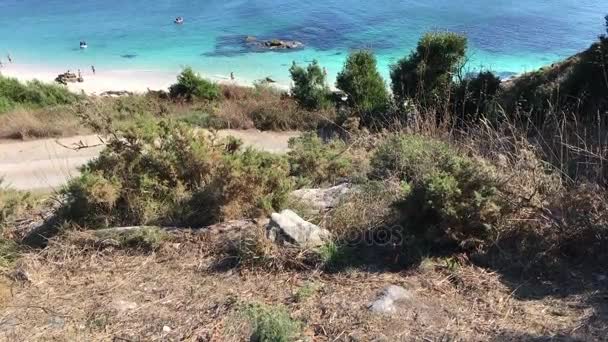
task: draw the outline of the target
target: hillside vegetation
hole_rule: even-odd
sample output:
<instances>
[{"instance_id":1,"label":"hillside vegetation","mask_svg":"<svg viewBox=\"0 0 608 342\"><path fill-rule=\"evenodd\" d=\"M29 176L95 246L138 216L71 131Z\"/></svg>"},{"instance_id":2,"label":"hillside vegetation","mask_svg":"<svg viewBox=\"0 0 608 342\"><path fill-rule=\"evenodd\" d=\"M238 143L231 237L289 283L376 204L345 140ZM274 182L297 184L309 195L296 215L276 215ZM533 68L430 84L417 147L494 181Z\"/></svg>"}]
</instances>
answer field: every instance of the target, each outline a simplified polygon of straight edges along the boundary
<instances>
[{"instance_id":1,"label":"hillside vegetation","mask_svg":"<svg viewBox=\"0 0 608 342\"><path fill-rule=\"evenodd\" d=\"M342 93L332 93L319 62L289 68L295 85L288 95L262 84L249 88L215 85L186 68L169 91L114 99L84 98L69 106L83 127L106 137L106 148L57 194L53 205L28 201L29 195L1 187L0 207L6 276L15 292L0 298L6 318L17 323L5 334L9 339L108 340L166 339L207 341L391 340L564 340L602 341L608 330L606 286L608 257L608 190L606 186L605 101L608 90L602 82L605 36L589 50L564 62L504 83L489 71L461 76L468 39L455 33L435 32L424 35L415 50L391 66L391 95L370 51L352 51L335 83ZM238 139L219 139L201 126L306 130L289 142L290 152L280 155L244 148ZM308 246L271 237L268 216L288 208L327 232L319 245ZM400 311L375 312L371 303L387 285L401 285L405 293ZM321 210L294 195L294 190L325 191L337 185L347 189ZM51 217L33 228L19 218L42 206Z\"/></svg>"}]
</instances>

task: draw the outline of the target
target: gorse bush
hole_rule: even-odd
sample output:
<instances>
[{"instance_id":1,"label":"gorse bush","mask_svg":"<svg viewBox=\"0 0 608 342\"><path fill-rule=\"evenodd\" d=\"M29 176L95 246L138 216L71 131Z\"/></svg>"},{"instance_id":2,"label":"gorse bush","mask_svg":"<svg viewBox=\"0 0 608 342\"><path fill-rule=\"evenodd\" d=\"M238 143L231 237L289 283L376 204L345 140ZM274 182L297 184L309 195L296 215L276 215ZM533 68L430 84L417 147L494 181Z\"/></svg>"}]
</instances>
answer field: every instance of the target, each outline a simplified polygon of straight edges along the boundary
<instances>
[{"instance_id":1,"label":"gorse bush","mask_svg":"<svg viewBox=\"0 0 608 342\"><path fill-rule=\"evenodd\" d=\"M471 238L486 239L498 221L502 203L498 195L497 184L489 167L469 157L464 156L457 150L445 143L416 135L394 135L378 148L372 160L372 175L383 177L394 177L410 185L408 193L397 205L407 230L425 241L434 242L447 239L458 242Z\"/></svg>"},{"instance_id":2,"label":"gorse bush","mask_svg":"<svg viewBox=\"0 0 608 342\"><path fill-rule=\"evenodd\" d=\"M366 164L364 151L356 151L363 153L357 156L353 151L349 151L348 147L344 141L337 139L325 142L315 133L306 133L300 137L291 139L289 143L290 151L288 154L289 162L291 169L291 175L299 179L299 182L308 185L323 185L334 184L341 180L349 178L354 178L365 173L366 169Z\"/></svg>"},{"instance_id":3,"label":"gorse bush","mask_svg":"<svg viewBox=\"0 0 608 342\"><path fill-rule=\"evenodd\" d=\"M66 201L61 213L65 218L83 226L100 227L115 225L149 225L178 224L190 226L199 226L220 220L259 214L267 211L279 209L291 185L288 176L289 170L283 158L252 150L240 151L239 144L230 141L216 142L202 132L197 133L187 125L168 121L143 121L125 131L117 132L101 155L83 168L81 176L72 180L63 191Z\"/></svg>"},{"instance_id":4,"label":"gorse bush","mask_svg":"<svg viewBox=\"0 0 608 342\"><path fill-rule=\"evenodd\" d=\"M172 85L169 89L170 97L176 99L184 99L191 102L193 99L206 100L214 100L220 98L220 89L218 85L207 80L201 77L197 74L190 67L186 67L177 78L177 83Z\"/></svg>"},{"instance_id":5,"label":"gorse bush","mask_svg":"<svg viewBox=\"0 0 608 342\"><path fill-rule=\"evenodd\" d=\"M305 68L303 68L295 64L295 62L289 70L293 81L293 85L291 91L298 104L304 108L311 110L315 110L328 107L330 104L330 93L329 88L326 83L326 76L316 60L315 60Z\"/></svg>"},{"instance_id":6,"label":"gorse bush","mask_svg":"<svg viewBox=\"0 0 608 342\"><path fill-rule=\"evenodd\" d=\"M338 74L336 84L337 88L345 92L348 96L348 104L367 122L372 121L376 115L383 114L389 107L390 101L390 97L385 83L377 69L375 56L369 51L360 51L351 53L346 62L342 71Z\"/></svg>"},{"instance_id":7,"label":"gorse bush","mask_svg":"<svg viewBox=\"0 0 608 342\"><path fill-rule=\"evenodd\" d=\"M459 68L463 64L467 47L467 38L459 34L448 32L432 32L424 35L418 43L416 50L412 51L410 55L400 60L391 67L392 92L399 106L409 99L416 101L426 107L441 109L447 104L448 96L453 79Z\"/></svg>"},{"instance_id":8,"label":"gorse bush","mask_svg":"<svg viewBox=\"0 0 608 342\"><path fill-rule=\"evenodd\" d=\"M21 83L17 79L4 77L0 75L0 113L6 112L18 106L30 108L39 108L47 106L63 105L73 103L79 100L79 96L71 92L66 88L58 85L46 84L36 80L25 83Z\"/></svg>"}]
</instances>

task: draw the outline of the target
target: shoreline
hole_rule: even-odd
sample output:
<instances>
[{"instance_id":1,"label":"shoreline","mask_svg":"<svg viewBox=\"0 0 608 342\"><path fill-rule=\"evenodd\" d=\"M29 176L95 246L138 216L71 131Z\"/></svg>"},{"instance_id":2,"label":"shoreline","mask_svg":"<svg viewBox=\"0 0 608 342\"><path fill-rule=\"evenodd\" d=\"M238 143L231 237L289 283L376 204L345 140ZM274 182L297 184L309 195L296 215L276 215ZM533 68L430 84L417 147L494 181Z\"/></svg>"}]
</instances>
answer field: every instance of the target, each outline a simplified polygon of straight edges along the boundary
<instances>
[{"instance_id":1,"label":"shoreline","mask_svg":"<svg viewBox=\"0 0 608 342\"><path fill-rule=\"evenodd\" d=\"M97 69L94 75L89 66L80 70L85 82L79 83L68 83L67 87L71 91L77 93L84 93L88 95L99 95L104 92L111 91L128 91L134 93L144 93L150 90L168 90L169 86L175 83L180 70L170 71L135 69ZM15 63L4 63L0 71L0 75L17 79L22 82L37 80L42 82L58 84L54 80L58 75L69 70L75 73L79 72L77 68L66 69L35 64ZM255 81L238 79L230 80L228 75L209 75L195 69L202 77L216 83L226 85L234 85L246 87L252 87ZM280 89L289 89L288 85L277 83L271 85Z\"/></svg>"}]
</instances>

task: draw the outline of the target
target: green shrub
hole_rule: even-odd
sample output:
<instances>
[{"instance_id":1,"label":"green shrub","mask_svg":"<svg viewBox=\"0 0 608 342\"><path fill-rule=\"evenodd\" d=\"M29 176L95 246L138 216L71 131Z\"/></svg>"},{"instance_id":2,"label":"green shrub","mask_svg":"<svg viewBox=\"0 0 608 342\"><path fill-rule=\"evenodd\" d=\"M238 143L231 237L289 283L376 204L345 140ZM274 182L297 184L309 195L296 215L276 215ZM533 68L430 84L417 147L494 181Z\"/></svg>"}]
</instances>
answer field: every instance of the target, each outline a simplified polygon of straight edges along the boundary
<instances>
[{"instance_id":1,"label":"green shrub","mask_svg":"<svg viewBox=\"0 0 608 342\"><path fill-rule=\"evenodd\" d=\"M414 99L426 107L440 109L448 103L450 87L453 78L464 61L467 47L467 38L459 34L448 32L432 32L424 35L418 43L416 50L412 51L410 55L400 60L391 67L392 92L399 106L409 99Z\"/></svg>"},{"instance_id":2,"label":"green shrub","mask_svg":"<svg viewBox=\"0 0 608 342\"><path fill-rule=\"evenodd\" d=\"M30 81L26 83L20 83L17 79L4 77L0 75L0 113L6 112L18 106L37 108L48 106L71 104L79 100L79 96L71 92L67 88L57 85L43 83L37 80Z\"/></svg>"},{"instance_id":3,"label":"green shrub","mask_svg":"<svg viewBox=\"0 0 608 342\"><path fill-rule=\"evenodd\" d=\"M293 81L293 85L291 91L299 105L306 109L315 110L323 108L327 108L330 104L330 93L329 88L326 83L326 75L315 59L306 69L296 65L295 62L289 70Z\"/></svg>"},{"instance_id":4,"label":"green shrub","mask_svg":"<svg viewBox=\"0 0 608 342\"><path fill-rule=\"evenodd\" d=\"M503 204L499 195L496 181L493 176L493 170L484 164L461 153L447 144L433 139L414 135L396 135L389 138L377 151L372 160L372 174L378 177L395 177L410 184L410 192L397 204L408 232L428 242L437 242L443 240L460 242L470 238L484 239L489 237L498 222Z\"/></svg>"},{"instance_id":5,"label":"green shrub","mask_svg":"<svg viewBox=\"0 0 608 342\"><path fill-rule=\"evenodd\" d=\"M347 151L348 147L343 140L336 139L326 143L319 136L311 132L305 134L300 137L291 139L289 143L290 151L288 154L289 162L291 169L291 175L299 178L299 181L309 185L321 185L334 184L346 178L355 177L359 174L365 174L365 155L360 155L356 157L352 151Z\"/></svg>"},{"instance_id":6,"label":"green shrub","mask_svg":"<svg viewBox=\"0 0 608 342\"><path fill-rule=\"evenodd\" d=\"M348 102L350 106L368 122L372 120L375 115L384 113L389 108L389 95L385 83L377 69L375 56L369 51L359 51L351 53L346 62L343 69L338 75L336 83L336 87L348 94Z\"/></svg>"},{"instance_id":7,"label":"green shrub","mask_svg":"<svg viewBox=\"0 0 608 342\"><path fill-rule=\"evenodd\" d=\"M226 219L233 219L241 217L257 217L269 214L274 210L278 210L282 208L293 186L292 181L289 177L289 165L286 158L266 152L260 152L249 148L240 153L227 155L217 171L219 197L222 204L221 218Z\"/></svg>"},{"instance_id":8,"label":"green shrub","mask_svg":"<svg viewBox=\"0 0 608 342\"><path fill-rule=\"evenodd\" d=\"M177 83L172 85L169 89L170 97L176 99L184 99L191 102L193 99L206 100L214 100L219 98L221 93L218 85L207 80L201 77L193 71L191 67L187 67L177 76Z\"/></svg>"},{"instance_id":9,"label":"green shrub","mask_svg":"<svg viewBox=\"0 0 608 342\"><path fill-rule=\"evenodd\" d=\"M249 319L252 325L253 331L251 338L252 341L267 342L290 342L295 340L301 332L302 327L301 323L292 319L284 307L271 307L259 304L254 304L249 306L245 309L245 313Z\"/></svg>"},{"instance_id":10,"label":"green shrub","mask_svg":"<svg viewBox=\"0 0 608 342\"><path fill-rule=\"evenodd\" d=\"M201 226L218 220L254 216L267 211L279 209L291 185L288 175L289 170L284 158L250 150L240 151L240 144L230 140L216 141L202 132L197 132L185 124L168 121L142 121L131 128L116 132L101 155L83 168L81 176L73 179L63 191L66 200L61 212L65 218L83 226L98 227L136 225L159 225L163 224Z\"/></svg>"}]
</instances>

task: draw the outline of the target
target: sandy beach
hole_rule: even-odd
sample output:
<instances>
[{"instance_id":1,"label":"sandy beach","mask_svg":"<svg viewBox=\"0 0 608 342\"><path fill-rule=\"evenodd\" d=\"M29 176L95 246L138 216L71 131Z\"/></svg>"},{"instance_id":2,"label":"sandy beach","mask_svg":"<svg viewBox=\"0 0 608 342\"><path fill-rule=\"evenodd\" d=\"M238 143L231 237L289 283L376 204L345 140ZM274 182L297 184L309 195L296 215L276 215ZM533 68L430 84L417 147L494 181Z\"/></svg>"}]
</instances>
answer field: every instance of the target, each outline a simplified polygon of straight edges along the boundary
<instances>
[{"instance_id":1,"label":"sandy beach","mask_svg":"<svg viewBox=\"0 0 608 342\"><path fill-rule=\"evenodd\" d=\"M128 70L105 70L98 67L94 75L90 67L80 70L85 82L79 83L69 83L68 88L72 91L78 93L84 92L89 95L98 95L107 91L128 91L136 93L142 93L148 90L167 90L169 86L175 82L179 70L173 71L141 70L136 69ZM21 81L39 80L43 82L53 82L58 75L69 70L75 73L79 72L77 68L67 68L63 69L38 65L14 63L7 63L3 60L3 65L0 69L0 75L16 78ZM252 86L254 80L230 80L228 75L207 75L203 72L196 70L204 77L212 81L222 84L234 84L244 86ZM274 86L287 90L288 86L275 83Z\"/></svg>"}]
</instances>

